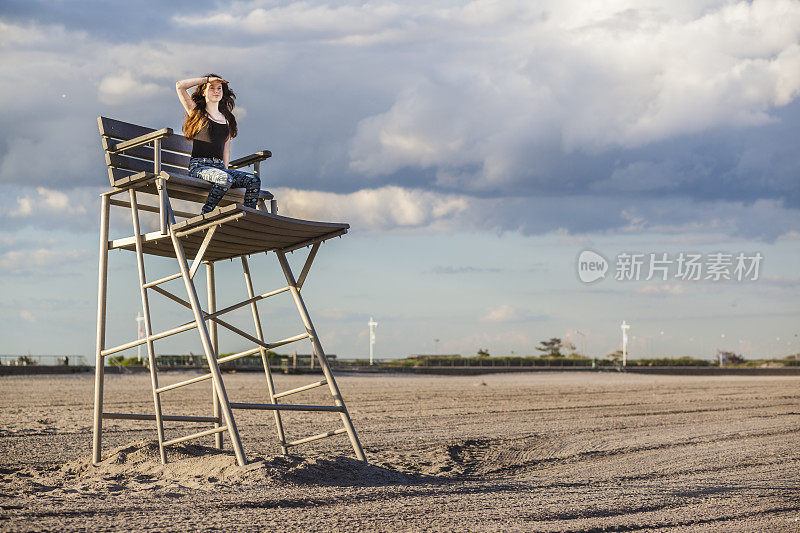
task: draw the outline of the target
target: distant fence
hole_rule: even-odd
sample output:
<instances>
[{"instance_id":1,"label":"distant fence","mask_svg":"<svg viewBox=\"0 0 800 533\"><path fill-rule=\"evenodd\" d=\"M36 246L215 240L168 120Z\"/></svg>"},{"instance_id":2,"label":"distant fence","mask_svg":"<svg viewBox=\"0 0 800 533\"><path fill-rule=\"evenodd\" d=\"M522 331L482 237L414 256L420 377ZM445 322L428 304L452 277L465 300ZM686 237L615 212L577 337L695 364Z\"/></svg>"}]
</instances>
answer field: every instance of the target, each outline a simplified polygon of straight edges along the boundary
<instances>
[{"instance_id":1,"label":"distant fence","mask_svg":"<svg viewBox=\"0 0 800 533\"><path fill-rule=\"evenodd\" d=\"M62 355L0 355L0 365L7 366L84 366L88 365L87 357L80 355Z\"/></svg>"},{"instance_id":2,"label":"distant fence","mask_svg":"<svg viewBox=\"0 0 800 533\"><path fill-rule=\"evenodd\" d=\"M513 359L509 358L455 358L438 360L433 358L417 363L395 363L391 360L381 360L378 364L388 367L438 368L445 367L476 367L480 368L511 367L525 368L538 367L579 367L614 366L614 363L608 360L599 360L556 358L549 359L545 358L540 359L524 358Z\"/></svg>"},{"instance_id":3,"label":"distant fence","mask_svg":"<svg viewBox=\"0 0 800 533\"><path fill-rule=\"evenodd\" d=\"M556 359L512 358L458 358L415 360L378 360L372 365L365 359L351 360L338 359L334 353L327 356L333 370L345 372L380 373L405 373L455 375L473 375L487 373L569 371L618 371L634 373L691 375L800 375L800 366L720 367L716 365L692 366L672 366L668 365L644 366L632 364L623 369L619 364L607 359L592 360L560 358ZM90 366L87 356L79 355L0 355L0 375L76 373L74 372L93 372L94 360ZM321 368L310 354L274 355L269 360L272 371L278 373L321 373ZM205 356L191 355L158 355L157 362L159 370L192 370L208 371ZM122 361L110 356L106 360L106 372L121 373L131 373L148 372L147 367L132 358ZM250 356L219 365L223 371L263 371L261 356Z\"/></svg>"}]
</instances>

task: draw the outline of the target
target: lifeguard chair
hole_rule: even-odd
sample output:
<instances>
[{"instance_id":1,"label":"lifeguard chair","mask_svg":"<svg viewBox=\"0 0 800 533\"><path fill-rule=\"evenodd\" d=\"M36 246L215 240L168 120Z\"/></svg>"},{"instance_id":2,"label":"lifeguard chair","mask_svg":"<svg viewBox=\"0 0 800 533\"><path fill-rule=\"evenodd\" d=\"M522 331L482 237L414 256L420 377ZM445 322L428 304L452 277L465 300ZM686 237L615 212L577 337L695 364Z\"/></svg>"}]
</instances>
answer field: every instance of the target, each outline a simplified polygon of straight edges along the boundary
<instances>
[{"instance_id":1,"label":"lifeguard chair","mask_svg":"<svg viewBox=\"0 0 800 533\"><path fill-rule=\"evenodd\" d=\"M199 214L211 186L207 181L190 177L187 170L193 142L167 128L156 130L100 116L98 124L112 188L101 195L96 367L93 431L93 463L101 461L102 420L108 419L155 420L161 461L167 463L166 447L192 439L214 434L216 446L222 448L222 432L228 432L238 465L247 463L233 413L234 408L273 411L280 448L285 455L290 447L346 432L357 458L366 461L362 448L301 294L301 289L321 244L327 240L347 233L349 224L317 222L278 216L276 199L268 192L261 191L257 209L243 207L243 189L230 189L217 208L207 214ZM124 249L136 252L142 309L144 316L144 338L107 348L105 332L109 249ZM146 343L155 414L105 412L103 408L104 364L105 357ZM155 341L193 329L197 330L209 369L209 373L167 386L159 386ZM308 338L324 375L323 380L282 392L275 390L266 350ZM242 403L229 401L219 364L260 353L266 375L268 401L264 403ZM291 337L270 342L265 341L256 302L286 292L291 293L306 331ZM211 380L214 398L211 416L162 414L160 395L203 380ZM339 412L343 424L341 428L293 441L286 441L280 413L287 410ZM239 258L249 299L221 309L216 309L214 266L216 261ZM262 252L275 254L288 285L266 293L255 295L247 257ZM148 299L151 290L194 312L194 320L157 332L153 332ZM332 405L279 404L278 399L325 385L332 396ZM131 237L109 240L109 216L111 205L130 211L133 232ZM253 344L254 348L219 358L217 326L228 329ZM144 258L149 255L175 258L179 272L151 281L147 281ZM170 440L164 439L164 422L171 421L213 424L211 428ZM222 319L222 315L250 305L254 322L254 334L250 334ZM256 174L260 174L260 162L272 156L268 150L230 161L229 168L253 166ZM206 266L208 301L207 310L201 307L193 279L202 263ZM299 276L295 278L285 253L310 246L310 251ZM155 231L142 234L140 218L141 211L157 213L160 227ZM164 283L182 277L187 295L185 299L163 288ZM197 211L173 209L173 199L184 200ZM145 199L156 201L139 203Z\"/></svg>"}]
</instances>

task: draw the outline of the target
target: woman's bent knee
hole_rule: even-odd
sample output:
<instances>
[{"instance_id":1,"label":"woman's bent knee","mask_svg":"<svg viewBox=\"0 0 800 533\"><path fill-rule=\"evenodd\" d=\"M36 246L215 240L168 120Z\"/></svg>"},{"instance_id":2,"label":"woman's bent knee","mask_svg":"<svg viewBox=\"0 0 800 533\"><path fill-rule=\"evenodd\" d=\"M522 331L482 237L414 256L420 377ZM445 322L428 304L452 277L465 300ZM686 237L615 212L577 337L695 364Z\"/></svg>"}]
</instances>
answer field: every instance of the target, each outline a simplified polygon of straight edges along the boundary
<instances>
[{"instance_id":1,"label":"woman's bent knee","mask_svg":"<svg viewBox=\"0 0 800 533\"><path fill-rule=\"evenodd\" d=\"M230 188L232 184L232 179L225 171L214 168L204 168L196 172L196 176L204 180L224 188L226 190Z\"/></svg>"}]
</instances>

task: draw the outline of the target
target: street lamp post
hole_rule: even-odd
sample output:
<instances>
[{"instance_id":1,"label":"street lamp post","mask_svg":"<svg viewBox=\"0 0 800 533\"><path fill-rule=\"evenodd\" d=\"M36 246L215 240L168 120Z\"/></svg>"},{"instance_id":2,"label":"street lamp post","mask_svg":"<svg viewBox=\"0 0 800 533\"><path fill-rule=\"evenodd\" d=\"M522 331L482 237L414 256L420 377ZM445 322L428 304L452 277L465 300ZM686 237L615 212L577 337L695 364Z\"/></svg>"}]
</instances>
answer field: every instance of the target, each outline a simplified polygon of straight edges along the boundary
<instances>
[{"instance_id":1,"label":"street lamp post","mask_svg":"<svg viewBox=\"0 0 800 533\"><path fill-rule=\"evenodd\" d=\"M625 367L627 362L627 348L628 338L627 331L631 327L624 320L621 326L622 334L622 345L623 349L622 360L622 366Z\"/></svg>"},{"instance_id":2,"label":"street lamp post","mask_svg":"<svg viewBox=\"0 0 800 533\"><path fill-rule=\"evenodd\" d=\"M145 319L139 311L136 318L137 324L137 340L143 339L144 335L143 324ZM137 351L138 360L141 364L142 359L141 348L142 344L138 344Z\"/></svg>"},{"instance_id":3,"label":"street lamp post","mask_svg":"<svg viewBox=\"0 0 800 533\"><path fill-rule=\"evenodd\" d=\"M370 350L369 355L369 364L373 366L373 359L375 339L375 335L374 328L377 327L378 323L374 321L373 317L370 317L370 321L368 323L370 334L369 346Z\"/></svg>"},{"instance_id":4,"label":"street lamp post","mask_svg":"<svg viewBox=\"0 0 800 533\"><path fill-rule=\"evenodd\" d=\"M582 353L585 358L587 356L586 347L586 336L582 331L578 330L576 330L576 334L580 335L582 339ZM592 359L592 368L596 368L596 362L594 356Z\"/></svg>"}]
</instances>

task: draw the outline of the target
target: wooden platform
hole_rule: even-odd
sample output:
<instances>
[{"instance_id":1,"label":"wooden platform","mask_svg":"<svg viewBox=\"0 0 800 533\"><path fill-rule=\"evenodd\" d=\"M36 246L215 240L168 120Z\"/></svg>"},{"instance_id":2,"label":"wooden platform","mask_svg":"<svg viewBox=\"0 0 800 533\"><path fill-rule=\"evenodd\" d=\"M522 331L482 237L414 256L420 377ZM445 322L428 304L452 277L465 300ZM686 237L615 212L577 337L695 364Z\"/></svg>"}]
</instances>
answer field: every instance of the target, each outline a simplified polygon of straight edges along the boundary
<instances>
[{"instance_id":1,"label":"wooden platform","mask_svg":"<svg viewBox=\"0 0 800 533\"><path fill-rule=\"evenodd\" d=\"M205 260L214 261L275 250L287 252L346 234L349 228L349 224L320 222L295 219L237 205L228 205L174 224L172 229L183 245L187 258L194 259L203 242L206 230L216 226L216 230L204 255ZM143 253L167 257L175 257L175 252L169 236L157 231L142 235ZM109 242L109 249L123 249L135 251L135 237L127 237Z\"/></svg>"}]
</instances>

